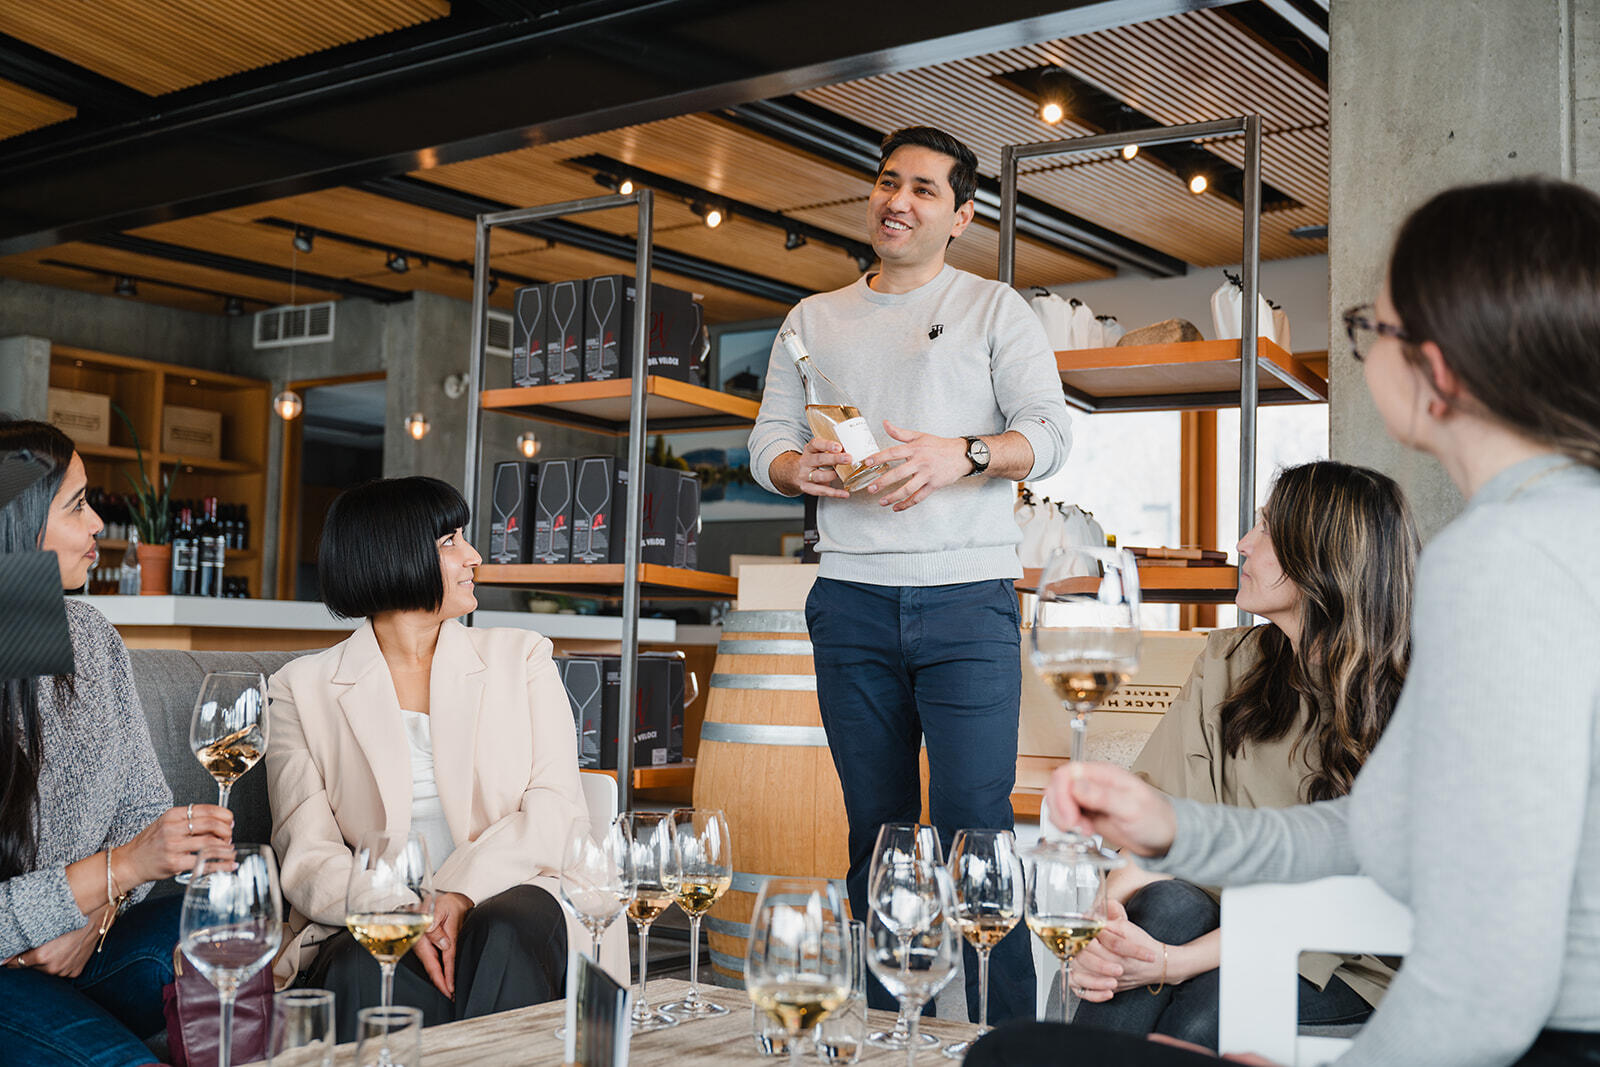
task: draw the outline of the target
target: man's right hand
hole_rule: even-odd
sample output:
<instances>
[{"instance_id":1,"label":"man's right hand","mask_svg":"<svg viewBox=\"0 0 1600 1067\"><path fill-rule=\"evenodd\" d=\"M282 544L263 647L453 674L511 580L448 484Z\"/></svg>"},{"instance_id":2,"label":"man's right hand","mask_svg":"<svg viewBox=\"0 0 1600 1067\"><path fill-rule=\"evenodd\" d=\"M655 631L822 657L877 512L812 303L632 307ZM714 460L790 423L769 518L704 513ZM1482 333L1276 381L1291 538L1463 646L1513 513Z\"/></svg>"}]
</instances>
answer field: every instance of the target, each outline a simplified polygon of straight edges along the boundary
<instances>
[{"instance_id":1,"label":"man's right hand","mask_svg":"<svg viewBox=\"0 0 1600 1067\"><path fill-rule=\"evenodd\" d=\"M850 493L839 484L836 466L854 463L838 442L814 437L807 444L803 452L786 451L774 459L768 472L773 483L787 495L806 495L847 499Z\"/></svg>"},{"instance_id":2,"label":"man's right hand","mask_svg":"<svg viewBox=\"0 0 1600 1067\"><path fill-rule=\"evenodd\" d=\"M1112 846L1143 857L1162 856L1169 850L1177 829L1173 807L1166 796L1126 770L1106 762L1067 763L1054 771L1047 792L1051 820L1059 829L1100 835Z\"/></svg>"}]
</instances>

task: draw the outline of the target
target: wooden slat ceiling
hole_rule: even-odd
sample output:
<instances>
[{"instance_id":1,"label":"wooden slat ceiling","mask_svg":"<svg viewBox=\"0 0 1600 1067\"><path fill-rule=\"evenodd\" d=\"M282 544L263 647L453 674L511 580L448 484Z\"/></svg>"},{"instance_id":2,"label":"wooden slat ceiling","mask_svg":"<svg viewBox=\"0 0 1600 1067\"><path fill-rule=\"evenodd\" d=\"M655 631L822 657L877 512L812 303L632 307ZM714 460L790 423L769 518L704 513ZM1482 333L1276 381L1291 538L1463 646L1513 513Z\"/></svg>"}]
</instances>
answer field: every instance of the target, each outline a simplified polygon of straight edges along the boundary
<instances>
[{"instance_id":1,"label":"wooden slat ceiling","mask_svg":"<svg viewBox=\"0 0 1600 1067\"><path fill-rule=\"evenodd\" d=\"M12 82L0 79L0 140L37 129L74 117L77 113L74 106L58 101Z\"/></svg>"},{"instance_id":2,"label":"wooden slat ceiling","mask_svg":"<svg viewBox=\"0 0 1600 1067\"><path fill-rule=\"evenodd\" d=\"M94 0L31 0L0 4L0 32L153 96L443 17L449 13L449 0L229 0L223 4L210 0Z\"/></svg>"}]
</instances>

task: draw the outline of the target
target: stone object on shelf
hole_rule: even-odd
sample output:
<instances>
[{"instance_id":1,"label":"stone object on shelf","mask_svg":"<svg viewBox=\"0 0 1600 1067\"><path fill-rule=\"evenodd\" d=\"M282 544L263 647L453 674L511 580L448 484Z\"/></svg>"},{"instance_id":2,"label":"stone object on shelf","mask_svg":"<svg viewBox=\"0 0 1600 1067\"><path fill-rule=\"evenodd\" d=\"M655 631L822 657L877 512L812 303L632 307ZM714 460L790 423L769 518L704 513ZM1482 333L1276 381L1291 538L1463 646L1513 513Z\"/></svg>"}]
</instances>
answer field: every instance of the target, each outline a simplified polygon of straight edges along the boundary
<instances>
[{"instance_id":1,"label":"stone object on shelf","mask_svg":"<svg viewBox=\"0 0 1600 1067\"><path fill-rule=\"evenodd\" d=\"M1173 318L1127 332L1117 341L1117 347L1199 341L1203 339L1198 329L1191 323L1186 320Z\"/></svg>"}]
</instances>

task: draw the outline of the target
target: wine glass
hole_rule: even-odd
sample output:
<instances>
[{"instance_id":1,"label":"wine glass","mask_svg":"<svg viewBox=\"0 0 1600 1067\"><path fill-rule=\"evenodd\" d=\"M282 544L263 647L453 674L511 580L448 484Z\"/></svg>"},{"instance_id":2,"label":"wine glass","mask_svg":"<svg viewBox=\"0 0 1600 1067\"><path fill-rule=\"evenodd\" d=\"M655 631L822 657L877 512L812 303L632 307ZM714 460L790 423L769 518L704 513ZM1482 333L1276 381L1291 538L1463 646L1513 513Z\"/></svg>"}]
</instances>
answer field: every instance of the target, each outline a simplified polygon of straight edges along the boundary
<instances>
[{"instance_id":1,"label":"wine glass","mask_svg":"<svg viewBox=\"0 0 1600 1067\"><path fill-rule=\"evenodd\" d=\"M954 896L948 871L941 865L912 860L911 865L923 868L927 875L918 880L928 900L918 908L927 918L926 923L908 936L889 921L886 913L874 908L867 925L867 966L887 990L901 1002L902 1016L908 1020L907 1065L914 1065L917 1053L924 1047L919 1041L918 1024L921 1008L953 978L959 954L960 936L954 910Z\"/></svg>"},{"instance_id":2,"label":"wine glass","mask_svg":"<svg viewBox=\"0 0 1600 1067\"><path fill-rule=\"evenodd\" d=\"M258 672L228 672L206 673L191 718L190 745L198 760L217 782L219 789L218 805L227 808L232 785L263 758L268 742L268 728L265 678Z\"/></svg>"},{"instance_id":3,"label":"wine glass","mask_svg":"<svg viewBox=\"0 0 1600 1067\"><path fill-rule=\"evenodd\" d=\"M182 952L218 990L220 1011L219 1067L228 1067L231 1060L234 1004L239 985L269 963L277 953L282 935L282 916L277 865L273 851L267 845L212 845L202 850L185 891L180 922Z\"/></svg>"},{"instance_id":4,"label":"wine glass","mask_svg":"<svg viewBox=\"0 0 1600 1067\"><path fill-rule=\"evenodd\" d=\"M600 942L607 928L628 906L631 894L624 881L622 834L614 821L603 841L596 841L582 822L576 826L568 842L559 881L562 898L591 937L591 958L598 964L600 956Z\"/></svg>"},{"instance_id":5,"label":"wine glass","mask_svg":"<svg viewBox=\"0 0 1600 1067\"><path fill-rule=\"evenodd\" d=\"M837 889L827 878L768 878L759 892L752 915L746 957L746 989L753 1003L787 1030L790 1067L800 1063L800 1043L830 1012L846 1003L852 994L848 925Z\"/></svg>"},{"instance_id":6,"label":"wine glass","mask_svg":"<svg viewBox=\"0 0 1600 1067\"><path fill-rule=\"evenodd\" d=\"M1060 849L1044 844L1027 853L1025 916L1028 927L1059 961L1063 1018L1066 1018L1069 964L1071 959L1100 932L1107 919L1107 874L1124 862L1114 854L1093 849Z\"/></svg>"},{"instance_id":7,"label":"wine glass","mask_svg":"<svg viewBox=\"0 0 1600 1067\"><path fill-rule=\"evenodd\" d=\"M699 933L701 918L730 887L732 878L731 840L725 815L717 809L679 808L671 812L674 836L674 869L668 873L676 901L689 918L691 926L691 970L689 991L682 1000L663 1006L662 1010L674 1015L698 1018L727 1014L729 1009L700 998L698 986Z\"/></svg>"},{"instance_id":8,"label":"wine glass","mask_svg":"<svg viewBox=\"0 0 1600 1067\"><path fill-rule=\"evenodd\" d=\"M1023 917L1025 892L1024 877L1012 830L963 829L957 832L952 845L949 869L955 894L954 914L958 928L977 953L979 965L980 1005L980 1026L973 1039L946 1046L944 1056L961 1060L974 1042L988 1032L988 967L991 950L1003 940Z\"/></svg>"},{"instance_id":9,"label":"wine glass","mask_svg":"<svg viewBox=\"0 0 1600 1067\"><path fill-rule=\"evenodd\" d=\"M677 1025L677 1020L650 1008L647 999L648 940L651 924L672 904L674 893L667 885L673 868L673 830L670 817L664 813L624 812L616 820L623 847L621 869L624 887L629 895L627 913L637 926L639 934L639 991L633 1005L632 1028L635 1033L652 1031Z\"/></svg>"},{"instance_id":10,"label":"wine glass","mask_svg":"<svg viewBox=\"0 0 1600 1067\"><path fill-rule=\"evenodd\" d=\"M1106 548L1068 547L1054 552L1040 576L1030 635L1030 659L1036 671L1049 683L1071 716L1071 761L1081 762L1089 715L1138 669L1140 650L1140 594L1136 560L1128 551ZM1081 850L1090 847L1080 834L1069 832L1056 847Z\"/></svg>"},{"instance_id":11,"label":"wine glass","mask_svg":"<svg viewBox=\"0 0 1600 1067\"><path fill-rule=\"evenodd\" d=\"M935 829L931 826L907 823L888 823L880 827L869 869L868 886L869 893L868 910L877 910L873 892L884 866L918 860L936 864L943 864L942 848ZM904 1049L910 1039L910 1025L903 1007L890 1031L876 1031L868 1035L867 1042L877 1047L894 1050ZM932 1035L922 1034L917 1039L923 1047L934 1047L940 1042Z\"/></svg>"},{"instance_id":12,"label":"wine glass","mask_svg":"<svg viewBox=\"0 0 1600 1067\"><path fill-rule=\"evenodd\" d=\"M351 865L346 894L346 925L356 940L379 962L382 978L380 1007L393 1007L393 978L396 964L422 936L433 920L435 901L431 865L425 840L414 830L403 835L382 831L368 831L360 836Z\"/></svg>"}]
</instances>

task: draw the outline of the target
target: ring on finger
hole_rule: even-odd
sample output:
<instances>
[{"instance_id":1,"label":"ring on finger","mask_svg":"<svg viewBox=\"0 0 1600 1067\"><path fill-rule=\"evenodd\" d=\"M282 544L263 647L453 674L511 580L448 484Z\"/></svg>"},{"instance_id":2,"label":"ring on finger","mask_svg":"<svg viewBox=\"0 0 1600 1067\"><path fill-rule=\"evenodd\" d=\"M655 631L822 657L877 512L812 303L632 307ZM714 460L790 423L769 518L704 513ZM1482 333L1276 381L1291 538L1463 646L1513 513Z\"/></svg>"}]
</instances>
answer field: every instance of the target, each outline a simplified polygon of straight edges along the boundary
<instances>
[{"instance_id":1,"label":"ring on finger","mask_svg":"<svg viewBox=\"0 0 1600 1067\"><path fill-rule=\"evenodd\" d=\"M190 803L187 808L187 812L186 816L188 833L192 836L194 834L193 821L193 814L194 804Z\"/></svg>"}]
</instances>

